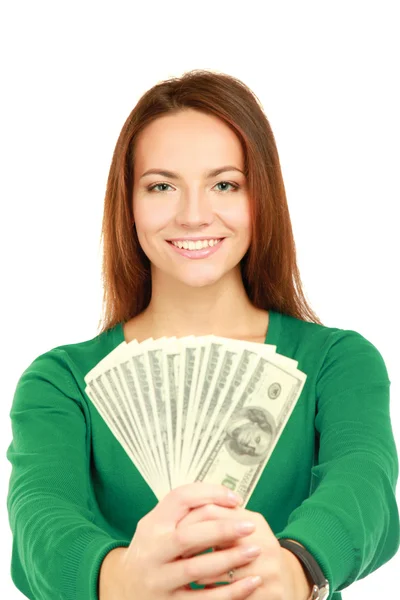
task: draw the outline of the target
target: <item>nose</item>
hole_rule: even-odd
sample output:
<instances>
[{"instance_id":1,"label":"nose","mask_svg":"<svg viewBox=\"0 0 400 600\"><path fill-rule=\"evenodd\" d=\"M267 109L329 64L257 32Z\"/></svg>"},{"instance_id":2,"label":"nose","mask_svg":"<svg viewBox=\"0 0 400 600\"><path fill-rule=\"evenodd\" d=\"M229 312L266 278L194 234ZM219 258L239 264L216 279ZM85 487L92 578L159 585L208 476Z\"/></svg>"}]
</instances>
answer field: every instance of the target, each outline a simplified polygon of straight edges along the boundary
<instances>
[{"instance_id":1,"label":"nose","mask_svg":"<svg viewBox=\"0 0 400 600\"><path fill-rule=\"evenodd\" d=\"M176 214L176 221L178 225L194 228L212 223L214 217L212 204L206 193L202 191L193 189L182 192Z\"/></svg>"}]
</instances>

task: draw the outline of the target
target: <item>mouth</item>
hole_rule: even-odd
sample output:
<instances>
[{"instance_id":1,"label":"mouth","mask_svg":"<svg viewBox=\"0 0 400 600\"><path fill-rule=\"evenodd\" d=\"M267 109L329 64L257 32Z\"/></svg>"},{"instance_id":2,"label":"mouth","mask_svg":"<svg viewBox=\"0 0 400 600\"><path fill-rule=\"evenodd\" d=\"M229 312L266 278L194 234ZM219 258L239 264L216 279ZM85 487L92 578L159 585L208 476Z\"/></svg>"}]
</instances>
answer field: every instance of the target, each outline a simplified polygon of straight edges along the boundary
<instances>
[{"instance_id":1,"label":"mouth","mask_svg":"<svg viewBox=\"0 0 400 600\"><path fill-rule=\"evenodd\" d=\"M192 238L184 239L176 238L169 240L165 240L169 243L175 246L183 249L192 250L198 250L215 246L218 243L226 238L223 237L206 237L202 238ZM205 245L201 244L198 242L209 242ZM186 248L183 248L185 244Z\"/></svg>"},{"instance_id":2,"label":"mouth","mask_svg":"<svg viewBox=\"0 0 400 600\"><path fill-rule=\"evenodd\" d=\"M187 258L194 259L198 259L205 258L214 254L223 245L223 241L227 238L208 238L208 239L215 240L212 245L207 245L203 247L197 248L193 248L195 240L190 240L192 243L192 248L186 247L185 249L181 244L182 248L175 244L170 240L166 240L171 247L173 251ZM204 242L207 238L203 238Z\"/></svg>"}]
</instances>

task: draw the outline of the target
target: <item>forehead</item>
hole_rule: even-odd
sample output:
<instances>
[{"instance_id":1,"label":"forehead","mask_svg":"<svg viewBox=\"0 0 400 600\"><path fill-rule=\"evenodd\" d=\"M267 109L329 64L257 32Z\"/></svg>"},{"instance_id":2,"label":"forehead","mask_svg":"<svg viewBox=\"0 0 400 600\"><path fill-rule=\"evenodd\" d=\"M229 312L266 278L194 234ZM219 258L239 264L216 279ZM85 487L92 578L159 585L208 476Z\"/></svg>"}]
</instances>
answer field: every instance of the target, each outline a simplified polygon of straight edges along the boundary
<instances>
[{"instance_id":1,"label":"forehead","mask_svg":"<svg viewBox=\"0 0 400 600\"><path fill-rule=\"evenodd\" d=\"M155 167L170 170L178 170L183 174L201 174L206 171L224 164L233 164L243 169L244 161L242 147L237 135L226 123L214 116L192 110L188 110L172 115L164 115L151 123L137 136L135 147L135 176L140 176L144 171Z\"/></svg>"}]
</instances>

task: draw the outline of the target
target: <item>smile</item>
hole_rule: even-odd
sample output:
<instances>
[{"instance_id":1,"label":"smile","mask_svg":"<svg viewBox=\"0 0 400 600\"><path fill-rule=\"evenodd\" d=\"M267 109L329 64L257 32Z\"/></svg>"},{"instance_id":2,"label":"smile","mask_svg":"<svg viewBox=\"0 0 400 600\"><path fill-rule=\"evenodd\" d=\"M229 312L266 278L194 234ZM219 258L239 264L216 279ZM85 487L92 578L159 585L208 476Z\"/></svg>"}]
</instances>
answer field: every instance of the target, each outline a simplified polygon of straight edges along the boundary
<instances>
[{"instance_id":1,"label":"smile","mask_svg":"<svg viewBox=\"0 0 400 600\"><path fill-rule=\"evenodd\" d=\"M221 239L207 240L187 241L185 240L173 242L167 241L174 251L185 257L193 259L199 259L208 257L215 253L222 245L225 238L219 238Z\"/></svg>"},{"instance_id":2,"label":"smile","mask_svg":"<svg viewBox=\"0 0 400 600\"><path fill-rule=\"evenodd\" d=\"M222 238L215 238L217 239L195 240L197 241L185 240L172 241L171 243L177 247L186 249L191 250L199 250L203 248L215 246Z\"/></svg>"}]
</instances>

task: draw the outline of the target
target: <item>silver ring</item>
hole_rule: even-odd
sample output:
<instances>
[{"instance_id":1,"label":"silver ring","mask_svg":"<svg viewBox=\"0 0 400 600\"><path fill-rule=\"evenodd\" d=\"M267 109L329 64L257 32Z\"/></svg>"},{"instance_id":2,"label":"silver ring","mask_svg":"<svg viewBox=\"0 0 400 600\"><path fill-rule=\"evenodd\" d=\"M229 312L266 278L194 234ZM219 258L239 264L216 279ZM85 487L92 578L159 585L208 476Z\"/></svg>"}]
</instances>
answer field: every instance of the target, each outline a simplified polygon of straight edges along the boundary
<instances>
[{"instance_id":1,"label":"silver ring","mask_svg":"<svg viewBox=\"0 0 400 600\"><path fill-rule=\"evenodd\" d=\"M230 581L233 581L233 577L235 569L232 569L228 571L228 576Z\"/></svg>"}]
</instances>

